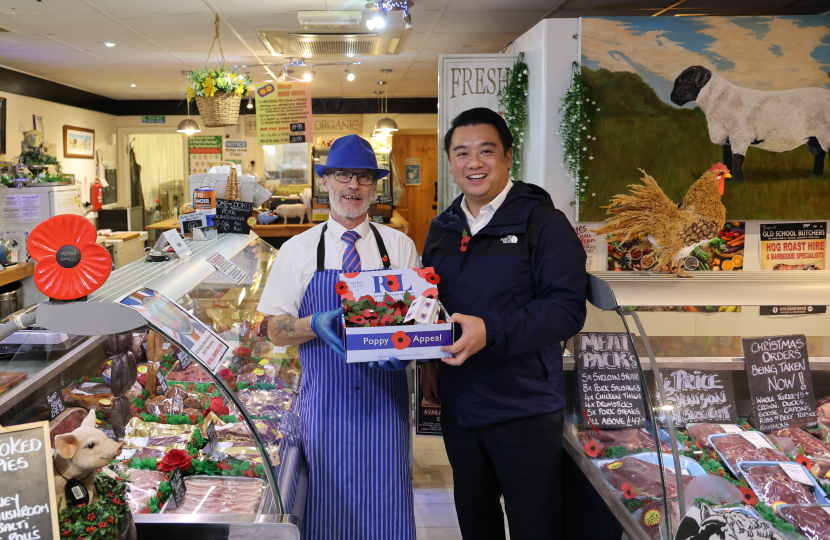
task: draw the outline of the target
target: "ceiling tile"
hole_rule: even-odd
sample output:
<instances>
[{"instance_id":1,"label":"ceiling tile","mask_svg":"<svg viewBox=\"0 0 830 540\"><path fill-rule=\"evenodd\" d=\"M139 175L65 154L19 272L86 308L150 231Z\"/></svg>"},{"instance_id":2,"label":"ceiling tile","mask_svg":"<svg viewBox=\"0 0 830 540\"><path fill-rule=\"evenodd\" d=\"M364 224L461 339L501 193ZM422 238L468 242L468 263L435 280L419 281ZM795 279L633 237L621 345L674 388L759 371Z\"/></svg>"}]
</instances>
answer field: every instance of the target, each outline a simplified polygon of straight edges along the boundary
<instances>
[{"instance_id":1,"label":"ceiling tile","mask_svg":"<svg viewBox=\"0 0 830 540\"><path fill-rule=\"evenodd\" d=\"M203 0L89 0L89 3L104 12L114 14L141 14L164 13L210 13L210 9ZM62 2L65 0L58 0Z\"/></svg>"},{"instance_id":2,"label":"ceiling tile","mask_svg":"<svg viewBox=\"0 0 830 540\"><path fill-rule=\"evenodd\" d=\"M235 0L212 0L212 2L221 13L248 13L255 14L259 13L263 14L284 12L295 12L299 10L319 10L336 9L326 6L326 0L247 0L243 1Z\"/></svg>"},{"instance_id":3,"label":"ceiling tile","mask_svg":"<svg viewBox=\"0 0 830 540\"><path fill-rule=\"evenodd\" d=\"M63 42L71 46L82 50L95 52L102 51L130 50L133 51L147 51L158 50L158 47L143 37L138 35L115 35L109 36L96 33L93 35L67 35L55 36ZM107 48L103 42L113 42L117 45L113 48ZM0 44L0 49L2 48L2 44Z\"/></svg>"},{"instance_id":4,"label":"ceiling tile","mask_svg":"<svg viewBox=\"0 0 830 540\"><path fill-rule=\"evenodd\" d=\"M522 33L533 27L536 23L547 15L549 11L504 11L502 12L445 12L435 28L434 32L503 32L518 32Z\"/></svg>"},{"instance_id":5,"label":"ceiling tile","mask_svg":"<svg viewBox=\"0 0 830 540\"><path fill-rule=\"evenodd\" d=\"M430 49L447 49L468 48L491 48L493 52L497 52L499 48L508 42L522 35L518 32L510 33L492 32L458 33L460 32L449 33L440 33L436 32L431 35L424 47Z\"/></svg>"},{"instance_id":6,"label":"ceiling tile","mask_svg":"<svg viewBox=\"0 0 830 540\"><path fill-rule=\"evenodd\" d=\"M136 31L148 35L181 34L204 34L212 39L214 32L214 13L194 13L185 15L151 14L129 14L114 14L118 19ZM222 28L223 33L228 32L227 28Z\"/></svg>"},{"instance_id":7,"label":"ceiling tile","mask_svg":"<svg viewBox=\"0 0 830 540\"><path fill-rule=\"evenodd\" d=\"M438 62L425 62L420 61L412 63L409 69L410 73L417 72L437 72L438 66Z\"/></svg>"},{"instance_id":8,"label":"ceiling tile","mask_svg":"<svg viewBox=\"0 0 830 540\"><path fill-rule=\"evenodd\" d=\"M56 15L73 14L92 14L96 12L80 0L63 0L48 2L38 2L30 0L4 0L0 6L0 14L29 14L41 17L48 17Z\"/></svg>"},{"instance_id":9,"label":"ceiling tile","mask_svg":"<svg viewBox=\"0 0 830 540\"><path fill-rule=\"evenodd\" d=\"M39 15L5 15L4 19L27 27L37 32L48 35L101 35L114 36L126 34L134 34L130 30L103 15L90 14L86 15L72 15L50 16L46 17Z\"/></svg>"},{"instance_id":10,"label":"ceiling tile","mask_svg":"<svg viewBox=\"0 0 830 540\"><path fill-rule=\"evenodd\" d=\"M5 52L41 50L50 50L54 51L65 50L72 50L72 48L65 44L47 37L36 35L4 34L0 34L0 53Z\"/></svg>"}]
</instances>

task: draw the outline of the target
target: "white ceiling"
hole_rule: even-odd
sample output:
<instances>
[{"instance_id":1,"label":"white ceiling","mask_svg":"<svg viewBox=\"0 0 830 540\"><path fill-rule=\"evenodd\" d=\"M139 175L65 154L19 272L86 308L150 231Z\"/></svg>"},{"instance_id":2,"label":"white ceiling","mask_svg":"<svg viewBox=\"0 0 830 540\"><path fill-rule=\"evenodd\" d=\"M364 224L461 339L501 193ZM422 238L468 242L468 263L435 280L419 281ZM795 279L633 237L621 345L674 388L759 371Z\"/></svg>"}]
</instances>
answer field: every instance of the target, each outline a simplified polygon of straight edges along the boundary
<instances>
[{"instance_id":1,"label":"white ceiling","mask_svg":"<svg viewBox=\"0 0 830 540\"><path fill-rule=\"evenodd\" d=\"M257 36L256 29L299 30L297 10L361 10L365 18L373 13L365 8L366 0L42 0L1 0L0 5L0 24L17 33L0 33L0 65L13 69L116 99L175 99L184 96L185 79L181 71L204 65L214 34L214 14L221 15L221 39L228 64L247 65L285 62L283 58L272 56ZM312 89L314 97L374 97L378 79L389 79L389 97L437 97L437 61L440 53L493 53L543 19L557 2L545 0L415 0L411 12L414 28L409 31L398 55L359 58L363 64L350 67L357 80L348 83L342 66L316 66ZM273 77L264 67L251 67L252 80L260 83ZM404 26L399 13L390 13L387 24L400 29ZM316 61L323 63L349 60L327 57ZM116 47L105 48L104 41L116 42ZM386 78L379 70L394 70ZM218 58L217 46L211 56ZM305 71L297 68L295 76Z\"/></svg>"}]
</instances>

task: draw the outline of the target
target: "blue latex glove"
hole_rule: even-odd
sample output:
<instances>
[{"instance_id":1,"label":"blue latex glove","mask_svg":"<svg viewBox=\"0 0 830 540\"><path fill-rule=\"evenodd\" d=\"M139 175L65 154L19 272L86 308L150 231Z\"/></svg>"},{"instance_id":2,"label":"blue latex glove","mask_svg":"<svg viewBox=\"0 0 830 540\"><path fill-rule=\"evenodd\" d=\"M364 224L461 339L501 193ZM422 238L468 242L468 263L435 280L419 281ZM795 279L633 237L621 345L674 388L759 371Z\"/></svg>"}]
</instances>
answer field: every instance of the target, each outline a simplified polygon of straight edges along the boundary
<instances>
[{"instance_id":1,"label":"blue latex glove","mask_svg":"<svg viewBox=\"0 0 830 540\"><path fill-rule=\"evenodd\" d=\"M315 313L312 317L310 325L313 332L330 348L341 357L345 359L346 355L342 339L337 334L335 329L340 323L340 319L343 315L345 310L342 307L334 310Z\"/></svg>"},{"instance_id":2,"label":"blue latex glove","mask_svg":"<svg viewBox=\"0 0 830 540\"><path fill-rule=\"evenodd\" d=\"M391 357L387 360L382 360L375 362L369 362L368 364L370 368L387 371L397 371L405 369L412 360L402 360Z\"/></svg>"}]
</instances>

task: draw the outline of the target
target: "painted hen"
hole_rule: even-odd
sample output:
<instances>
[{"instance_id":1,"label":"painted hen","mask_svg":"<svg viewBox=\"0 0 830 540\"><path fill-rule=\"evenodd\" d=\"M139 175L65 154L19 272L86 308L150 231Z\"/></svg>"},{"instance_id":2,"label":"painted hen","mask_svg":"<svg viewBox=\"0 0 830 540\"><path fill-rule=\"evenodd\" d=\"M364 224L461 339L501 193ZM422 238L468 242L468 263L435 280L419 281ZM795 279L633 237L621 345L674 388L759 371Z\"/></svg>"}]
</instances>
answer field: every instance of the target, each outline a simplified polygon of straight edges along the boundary
<instances>
[{"instance_id":1,"label":"painted hen","mask_svg":"<svg viewBox=\"0 0 830 540\"><path fill-rule=\"evenodd\" d=\"M667 197L652 177L641 170L643 185L630 185L630 194L621 194L613 197L610 205L605 207L609 216L604 226L592 232L600 234L609 234L623 242L635 236L646 236L654 248L656 263L650 268L657 271L667 265L678 276L691 276L682 269L682 260L697 247L705 244L715 237L724 225L726 210L721 201L725 179L730 177L729 168L718 162L692 184L679 207Z\"/></svg>"}]
</instances>

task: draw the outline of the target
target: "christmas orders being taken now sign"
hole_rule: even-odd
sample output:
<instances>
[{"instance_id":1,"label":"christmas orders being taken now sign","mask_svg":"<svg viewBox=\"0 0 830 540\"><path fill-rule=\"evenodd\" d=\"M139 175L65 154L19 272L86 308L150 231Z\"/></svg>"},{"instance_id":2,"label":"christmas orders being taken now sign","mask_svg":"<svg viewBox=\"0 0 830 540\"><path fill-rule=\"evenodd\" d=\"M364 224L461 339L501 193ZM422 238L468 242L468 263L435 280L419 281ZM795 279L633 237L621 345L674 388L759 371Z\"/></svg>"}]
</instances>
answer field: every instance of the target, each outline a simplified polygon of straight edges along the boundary
<instances>
[{"instance_id":1,"label":"christmas orders being taken now sign","mask_svg":"<svg viewBox=\"0 0 830 540\"><path fill-rule=\"evenodd\" d=\"M310 83L299 81L290 82L268 83L257 89L256 94L257 108L256 112L257 128L257 144L262 145L271 145L312 142L312 116Z\"/></svg>"},{"instance_id":2,"label":"christmas orders being taken now sign","mask_svg":"<svg viewBox=\"0 0 830 540\"><path fill-rule=\"evenodd\" d=\"M438 301L438 291L436 287L441 278L430 267L425 269L412 269L384 270L341 274L341 279L336 286L336 292L341 298L345 310L344 319L347 362L367 362L395 358L403 360L451 357L449 353L442 352L441 347L451 345L453 341L453 325L444 321L448 316Z\"/></svg>"},{"instance_id":3,"label":"christmas orders being taken now sign","mask_svg":"<svg viewBox=\"0 0 830 540\"><path fill-rule=\"evenodd\" d=\"M818 222L760 224L761 246L761 270L826 270L826 250L827 222Z\"/></svg>"}]
</instances>

